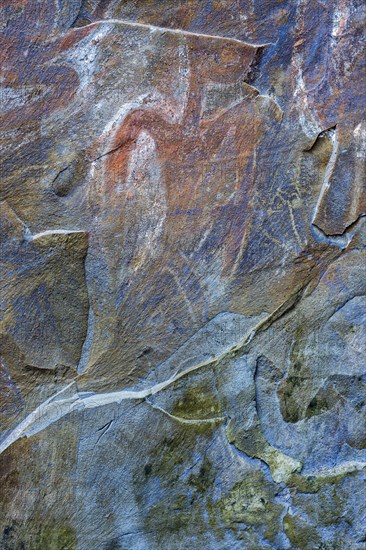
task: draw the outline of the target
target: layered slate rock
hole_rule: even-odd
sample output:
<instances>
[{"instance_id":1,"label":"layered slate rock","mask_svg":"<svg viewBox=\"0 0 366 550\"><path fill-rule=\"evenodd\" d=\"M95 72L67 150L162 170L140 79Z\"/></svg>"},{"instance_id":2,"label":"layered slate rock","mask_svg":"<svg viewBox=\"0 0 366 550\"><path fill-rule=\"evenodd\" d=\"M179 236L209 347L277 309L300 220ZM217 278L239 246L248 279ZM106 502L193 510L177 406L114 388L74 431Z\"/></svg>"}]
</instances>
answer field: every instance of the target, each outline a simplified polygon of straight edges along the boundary
<instances>
[{"instance_id":1,"label":"layered slate rock","mask_svg":"<svg viewBox=\"0 0 366 550\"><path fill-rule=\"evenodd\" d=\"M364 8L358 0L323 2L212 1L16 1L0 6L3 73L2 86L1 287L0 448L2 500L0 546L6 549L174 549L207 547L215 549L364 549L366 538L366 450L365 213L364 30Z\"/></svg>"},{"instance_id":2,"label":"layered slate rock","mask_svg":"<svg viewBox=\"0 0 366 550\"><path fill-rule=\"evenodd\" d=\"M32 235L6 203L2 203L1 209L4 245L2 249L2 260L4 261L3 286L5 300L3 333L10 337L9 351L5 350L5 358L9 359L17 353L21 356L24 363L31 367L42 369L54 369L59 364L76 369L80 358L83 340L86 336L88 308L87 290L85 283L84 263L87 249L87 236L85 232L60 230L43 232Z\"/></svg>"},{"instance_id":3,"label":"layered slate rock","mask_svg":"<svg viewBox=\"0 0 366 550\"><path fill-rule=\"evenodd\" d=\"M1 410L5 417L2 430L7 427L11 416L14 423L14 414L35 402L40 403L47 392L52 395L55 389L54 381L47 372L67 377L76 373L82 354L83 346L87 335L89 308L84 266L87 249L87 233L80 231L64 230L46 231L32 235L29 229L17 216L6 201L0 204L1 220L0 232L2 241L1 256L1 293L2 299L1 340L2 395L6 398ZM47 386L42 387L41 379Z\"/></svg>"}]
</instances>

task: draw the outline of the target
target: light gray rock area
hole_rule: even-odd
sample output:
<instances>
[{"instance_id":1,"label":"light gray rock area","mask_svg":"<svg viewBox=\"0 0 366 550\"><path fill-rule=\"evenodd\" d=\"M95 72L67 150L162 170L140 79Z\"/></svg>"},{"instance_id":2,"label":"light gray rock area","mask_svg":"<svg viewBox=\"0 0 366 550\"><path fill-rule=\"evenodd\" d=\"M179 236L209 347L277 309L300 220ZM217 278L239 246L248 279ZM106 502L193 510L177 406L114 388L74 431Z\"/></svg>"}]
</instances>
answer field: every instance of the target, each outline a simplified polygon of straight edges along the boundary
<instances>
[{"instance_id":1,"label":"light gray rock area","mask_svg":"<svg viewBox=\"0 0 366 550\"><path fill-rule=\"evenodd\" d=\"M366 550L366 228L365 8L359 0L304 1L234 0L4 0L0 5L1 36L0 343L0 550Z\"/></svg>"}]
</instances>

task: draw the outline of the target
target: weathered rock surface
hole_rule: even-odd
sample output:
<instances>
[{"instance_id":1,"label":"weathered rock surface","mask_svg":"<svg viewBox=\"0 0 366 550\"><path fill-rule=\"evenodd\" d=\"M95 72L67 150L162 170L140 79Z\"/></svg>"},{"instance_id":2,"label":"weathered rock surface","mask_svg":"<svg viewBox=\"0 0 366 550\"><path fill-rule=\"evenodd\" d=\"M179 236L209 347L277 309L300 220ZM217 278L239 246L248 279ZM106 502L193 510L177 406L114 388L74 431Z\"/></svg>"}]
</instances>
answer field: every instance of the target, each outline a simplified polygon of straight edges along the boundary
<instances>
[{"instance_id":1,"label":"weathered rock surface","mask_svg":"<svg viewBox=\"0 0 366 550\"><path fill-rule=\"evenodd\" d=\"M0 547L6 550L223 549L366 549L366 339L365 164L366 148L364 48L365 10L360 0L313 1L170 1L72 0L64 1L4 0L0 6L2 67L1 254L0 476L1 482Z\"/></svg>"}]
</instances>

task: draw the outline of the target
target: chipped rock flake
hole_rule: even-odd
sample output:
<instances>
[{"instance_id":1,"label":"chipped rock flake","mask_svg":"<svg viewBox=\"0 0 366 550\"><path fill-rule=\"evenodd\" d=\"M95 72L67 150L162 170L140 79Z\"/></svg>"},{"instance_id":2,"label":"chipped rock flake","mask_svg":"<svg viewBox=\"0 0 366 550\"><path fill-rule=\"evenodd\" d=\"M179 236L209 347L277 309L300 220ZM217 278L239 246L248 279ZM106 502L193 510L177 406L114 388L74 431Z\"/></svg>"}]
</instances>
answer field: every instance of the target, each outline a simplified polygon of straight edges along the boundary
<instances>
[{"instance_id":1,"label":"chipped rock flake","mask_svg":"<svg viewBox=\"0 0 366 550\"><path fill-rule=\"evenodd\" d=\"M320 548L363 550L365 543L366 407L366 373L365 142L362 39L365 28L359 2L255 2L78 0L62 2L25 0L0 6L4 58L1 175L0 418L1 548L68 550L178 550L182 548L303 550Z\"/></svg>"}]
</instances>

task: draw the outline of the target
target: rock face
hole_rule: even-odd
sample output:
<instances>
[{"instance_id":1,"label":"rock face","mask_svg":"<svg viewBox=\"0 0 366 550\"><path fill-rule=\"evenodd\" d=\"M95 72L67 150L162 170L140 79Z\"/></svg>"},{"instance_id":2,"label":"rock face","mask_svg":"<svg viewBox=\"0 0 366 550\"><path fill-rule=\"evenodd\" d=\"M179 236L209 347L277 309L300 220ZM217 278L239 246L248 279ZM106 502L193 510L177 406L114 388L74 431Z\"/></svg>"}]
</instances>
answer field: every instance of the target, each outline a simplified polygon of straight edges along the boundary
<instances>
[{"instance_id":1,"label":"rock face","mask_svg":"<svg viewBox=\"0 0 366 550\"><path fill-rule=\"evenodd\" d=\"M0 547L6 550L107 550L250 549L366 549L366 344L365 169L366 147L364 49L365 9L359 0L306 1L112 0L4 0L0 6L2 63L1 312L0 418L1 484Z\"/></svg>"}]
</instances>

